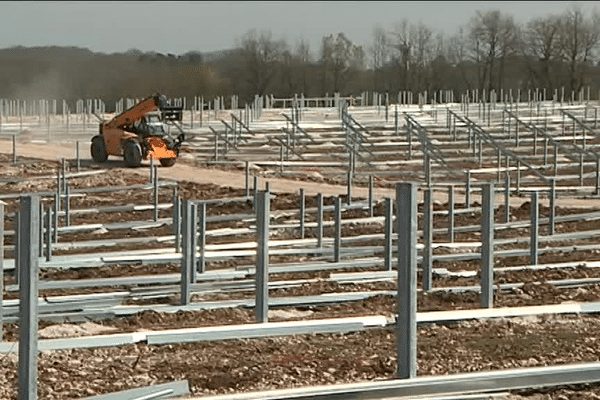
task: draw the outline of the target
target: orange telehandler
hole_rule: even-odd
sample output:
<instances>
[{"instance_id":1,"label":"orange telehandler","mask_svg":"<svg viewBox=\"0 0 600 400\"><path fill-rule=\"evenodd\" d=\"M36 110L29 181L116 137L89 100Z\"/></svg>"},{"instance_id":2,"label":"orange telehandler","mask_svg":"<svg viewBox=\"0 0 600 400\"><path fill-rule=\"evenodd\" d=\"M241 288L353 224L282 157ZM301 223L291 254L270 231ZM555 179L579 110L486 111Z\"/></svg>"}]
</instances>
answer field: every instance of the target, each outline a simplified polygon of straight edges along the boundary
<instances>
[{"instance_id":1,"label":"orange telehandler","mask_svg":"<svg viewBox=\"0 0 600 400\"><path fill-rule=\"evenodd\" d=\"M99 134L93 137L91 143L91 154L94 161L99 162L105 162L109 155L123 157L126 165L131 168L140 166L142 160L153 158L159 160L162 166L170 166L174 165L179 154L179 149L184 139L183 133L174 138L166 132L164 122L171 121L181 121L183 108L169 103L164 95L156 94L145 99L116 116L112 120L100 122Z\"/></svg>"}]
</instances>

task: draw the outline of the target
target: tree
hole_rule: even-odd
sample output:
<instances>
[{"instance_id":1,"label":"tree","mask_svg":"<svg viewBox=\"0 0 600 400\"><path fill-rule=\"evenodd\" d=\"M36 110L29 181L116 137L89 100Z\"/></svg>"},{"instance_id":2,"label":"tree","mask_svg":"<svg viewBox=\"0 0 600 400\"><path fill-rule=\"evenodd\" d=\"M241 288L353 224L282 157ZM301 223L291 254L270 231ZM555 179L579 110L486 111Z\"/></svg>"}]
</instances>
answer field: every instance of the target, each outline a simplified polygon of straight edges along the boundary
<instances>
[{"instance_id":1,"label":"tree","mask_svg":"<svg viewBox=\"0 0 600 400\"><path fill-rule=\"evenodd\" d=\"M562 28L562 21L560 17L555 15L550 15L545 17L537 18L527 23L523 43L523 54L526 58L529 69L533 76L536 86L550 90L554 87L558 86L557 77L553 69L553 65L559 61L562 52L560 36Z\"/></svg>"},{"instance_id":2,"label":"tree","mask_svg":"<svg viewBox=\"0 0 600 400\"><path fill-rule=\"evenodd\" d=\"M374 73L373 76L374 80L373 84L376 91L380 90L380 82L385 79L382 69L388 64L390 57L390 44L389 39L384 29L378 24L373 30L372 36L373 40L372 46L368 49L371 55L371 64ZM387 82L383 82L384 89L387 89Z\"/></svg>"},{"instance_id":3,"label":"tree","mask_svg":"<svg viewBox=\"0 0 600 400\"><path fill-rule=\"evenodd\" d=\"M342 32L336 35L330 34L323 37L322 42L321 56L322 78L322 85L323 91L327 91L328 85L328 77L331 76L332 80L332 88L333 92L340 92L344 90L347 82L355 72L364 68L365 55L362 46L356 45L349 40Z\"/></svg>"}]
</instances>

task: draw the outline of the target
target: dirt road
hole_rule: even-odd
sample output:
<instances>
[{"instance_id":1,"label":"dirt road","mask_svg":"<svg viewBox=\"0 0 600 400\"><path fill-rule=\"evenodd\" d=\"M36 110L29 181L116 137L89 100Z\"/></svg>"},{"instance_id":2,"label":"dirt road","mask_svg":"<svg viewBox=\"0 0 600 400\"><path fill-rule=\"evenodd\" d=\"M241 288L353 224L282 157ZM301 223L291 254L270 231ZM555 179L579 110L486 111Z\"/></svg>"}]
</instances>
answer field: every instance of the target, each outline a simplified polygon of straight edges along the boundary
<instances>
[{"instance_id":1,"label":"dirt road","mask_svg":"<svg viewBox=\"0 0 600 400\"><path fill-rule=\"evenodd\" d=\"M226 171L215 168L198 167L182 161L169 168L160 168L159 177L182 181L186 181L234 188L238 189L245 188L245 171ZM347 191L346 186L271 177L268 179L270 191L274 193L296 193L303 187L307 196L314 196L321 192L324 196L346 195ZM58 144L22 143L17 143L17 156L59 161L63 156L67 159L73 159L77 156L75 144L70 147ZM595 207L600 207L600 199L591 200L563 199L558 198L556 204L560 207L580 207L584 208ZM394 189L374 188L374 198L395 197ZM8 140L0 140L0 153L12 154L12 142ZM352 196L365 198L369 195L367 188L353 187ZM82 160L90 161L89 150L88 146L81 144L80 149L80 156ZM511 206L519 206L523 203L529 201L529 197L512 197ZM124 167L123 162L115 157L109 157L108 166L119 167ZM146 176L149 174L146 162L141 168L131 169L136 173ZM436 191L434 199L441 202L447 202L447 194ZM455 203L464 203L464 196L458 188L455 197ZM502 194L497 194L496 199L496 204L503 204L504 200ZM477 194L471 194L471 201L481 201ZM260 178L259 182L260 188L264 188L265 180ZM539 199L542 205L548 205L548 199Z\"/></svg>"}]
</instances>

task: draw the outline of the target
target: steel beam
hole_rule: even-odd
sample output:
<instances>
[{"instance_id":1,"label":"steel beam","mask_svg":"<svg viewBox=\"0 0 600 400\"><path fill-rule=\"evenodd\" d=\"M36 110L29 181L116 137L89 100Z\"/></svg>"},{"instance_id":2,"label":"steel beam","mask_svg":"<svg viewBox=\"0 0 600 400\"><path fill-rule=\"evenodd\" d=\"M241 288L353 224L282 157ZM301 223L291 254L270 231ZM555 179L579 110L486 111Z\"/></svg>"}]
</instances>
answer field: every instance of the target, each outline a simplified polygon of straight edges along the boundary
<instances>
[{"instance_id":1,"label":"steel beam","mask_svg":"<svg viewBox=\"0 0 600 400\"><path fill-rule=\"evenodd\" d=\"M482 240L481 263L481 305L485 308L493 308L493 269L494 247L494 187L492 183L482 184L482 215L481 230Z\"/></svg>"},{"instance_id":2,"label":"steel beam","mask_svg":"<svg viewBox=\"0 0 600 400\"><path fill-rule=\"evenodd\" d=\"M268 287L269 253L268 247L269 239L270 200L269 191L258 191L258 201L256 209L257 233L256 271L256 300L255 304L256 314L256 320L259 324L268 322L268 306L269 298Z\"/></svg>"}]
</instances>

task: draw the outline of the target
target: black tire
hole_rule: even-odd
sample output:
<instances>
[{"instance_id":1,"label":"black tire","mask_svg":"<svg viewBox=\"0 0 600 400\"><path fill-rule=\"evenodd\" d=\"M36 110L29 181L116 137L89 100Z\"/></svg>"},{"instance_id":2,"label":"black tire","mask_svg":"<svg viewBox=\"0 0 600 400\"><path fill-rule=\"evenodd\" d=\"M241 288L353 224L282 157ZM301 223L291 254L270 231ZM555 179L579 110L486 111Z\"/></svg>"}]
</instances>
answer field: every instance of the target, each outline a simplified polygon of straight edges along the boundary
<instances>
[{"instance_id":1,"label":"black tire","mask_svg":"<svg viewBox=\"0 0 600 400\"><path fill-rule=\"evenodd\" d=\"M127 167L134 167L132 168L139 167L141 164L142 158L142 154L140 145L136 142L132 140L125 143L124 152L124 160Z\"/></svg>"},{"instance_id":2,"label":"black tire","mask_svg":"<svg viewBox=\"0 0 600 400\"><path fill-rule=\"evenodd\" d=\"M173 166L176 162L176 158L162 158L158 161L160 161L160 164L164 167L169 167Z\"/></svg>"},{"instance_id":3,"label":"black tire","mask_svg":"<svg viewBox=\"0 0 600 400\"><path fill-rule=\"evenodd\" d=\"M92 158L95 162L101 163L107 160L108 156L106 152L103 138L100 136L96 136L92 138L91 145L90 149Z\"/></svg>"}]
</instances>

